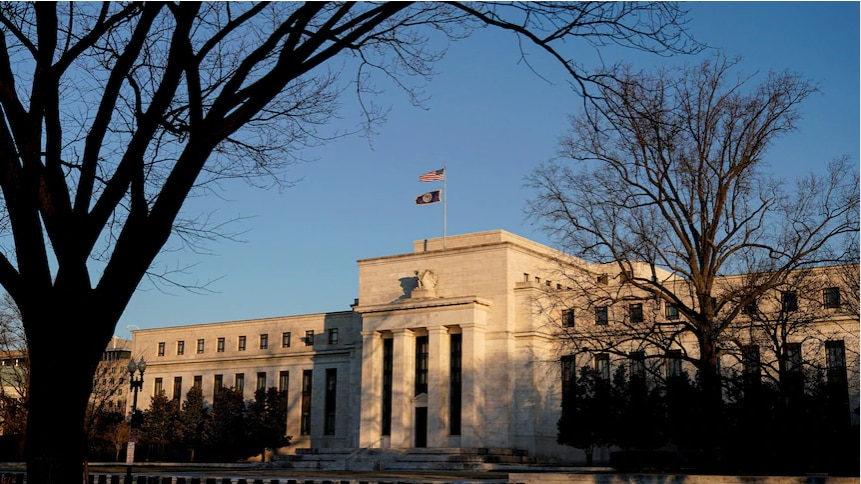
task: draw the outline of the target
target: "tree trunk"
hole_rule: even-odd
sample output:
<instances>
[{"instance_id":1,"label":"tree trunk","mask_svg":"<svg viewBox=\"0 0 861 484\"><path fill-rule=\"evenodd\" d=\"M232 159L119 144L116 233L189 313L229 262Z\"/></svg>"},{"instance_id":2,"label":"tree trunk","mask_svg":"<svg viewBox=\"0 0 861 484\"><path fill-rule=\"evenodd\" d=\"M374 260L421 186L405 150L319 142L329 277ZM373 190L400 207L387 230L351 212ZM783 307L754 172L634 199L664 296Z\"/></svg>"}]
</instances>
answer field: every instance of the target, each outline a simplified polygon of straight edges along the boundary
<instances>
[{"instance_id":1,"label":"tree trunk","mask_svg":"<svg viewBox=\"0 0 861 484\"><path fill-rule=\"evenodd\" d=\"M25 449L25 459L27 466L27 483L32 484L68 484L82 481L85 469L87 438L84 423L96 368L103 352L107 345L115 325L108 325L83 299L61 298L47 296L21 311L25 328L39 328L36 335L28 331L28 349L30 358L29 403Z\"/></svg>"},{"instance_id":2,"label":"tree trunk","mask_svg":"<svg viewBox=\"0 0 861 484\"><path fill-rule=\"evenodd\" d=\"M717 360L718 360L717 348L715 342L707 338L703 338L700 343L701 356L700 360L699 375L702 399L701 408L703 414L702 423L702 434L701 438L704 463L701 463L708 468L713 468L721 466L722 456L723 406L721 382Z\"/></svg>"}]
</instances>

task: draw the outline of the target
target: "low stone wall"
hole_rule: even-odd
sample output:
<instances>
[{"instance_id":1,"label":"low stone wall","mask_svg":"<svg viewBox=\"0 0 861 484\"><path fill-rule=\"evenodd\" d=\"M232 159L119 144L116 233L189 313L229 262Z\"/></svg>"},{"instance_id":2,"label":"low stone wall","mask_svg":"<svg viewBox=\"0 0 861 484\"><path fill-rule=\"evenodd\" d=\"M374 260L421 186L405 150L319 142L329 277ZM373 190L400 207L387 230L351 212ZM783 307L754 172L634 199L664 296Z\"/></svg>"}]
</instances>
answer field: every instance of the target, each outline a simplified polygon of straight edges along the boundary
<instances>
[{"instance_id":1,"label":"low stone wall","mask_svg":"<svg viewBox=\"0 0 861 484\"><path fill-rule=\"evenodd\" d=\"M706 475L664 474L615 474L561 473L519 473L509 476L518 483L527 484L859 484L859 477L841 477L816 475L806 476L728 476Z\"/></svg>"},{"instance_id":2,"label":"low stone wall","mask_svg":"<svg viewBox=\"0 0 861 484\"><path fill-rule=\"evenodd\" d=\"M291 478L254 477L250 478L236 477L212 477L167 475L161 476L149 474L133 476L132 484L859 484L859 477L840 477L819 475L801 476L732 476L665 474L630 474L555 472L520 472L509 474L507 479L491 478L449 478L410 476L406 473L402 476L394 477L357 476L349 478L317 476L313 477ZM125 474L92 473L89 477L89 484L125 484ZM26 474L22 472L2 472L0 476L0 484L26 484Z\"/></svg>"}]
</instances>

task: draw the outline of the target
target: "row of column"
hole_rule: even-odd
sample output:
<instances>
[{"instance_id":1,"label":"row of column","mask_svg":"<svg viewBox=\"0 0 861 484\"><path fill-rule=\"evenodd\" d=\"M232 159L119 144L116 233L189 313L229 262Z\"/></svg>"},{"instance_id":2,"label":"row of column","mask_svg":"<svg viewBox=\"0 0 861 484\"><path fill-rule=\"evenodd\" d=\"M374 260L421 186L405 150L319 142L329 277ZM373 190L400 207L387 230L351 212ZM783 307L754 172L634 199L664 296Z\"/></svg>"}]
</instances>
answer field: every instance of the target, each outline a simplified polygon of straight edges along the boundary
<instances>
[{"instance_id":1,"label":"row of column","mask_svg":"<svg viewBox=\"0 0 861 484\"><path fill-rule=\"evenodd\" d=\"M360 447L369 448L381 447L386 437L390 448L410 448L415 446L415 407L427 406L427 447L482 447L483 437L480 417L483 406L483 392L485 361L485 336L483 326L470 323L450 328L446 326L378 331L363 331L361 418L359 442ZM449 435L451 333L459 331L462 335L461 374L461 427L459 437ZM391 432L389 436L382 436L383 359L383 338L393 338L392 399ZM428 390L425 401L415 394L416 337L426 331L428 338Z\"/></svg>"}]
</instances>

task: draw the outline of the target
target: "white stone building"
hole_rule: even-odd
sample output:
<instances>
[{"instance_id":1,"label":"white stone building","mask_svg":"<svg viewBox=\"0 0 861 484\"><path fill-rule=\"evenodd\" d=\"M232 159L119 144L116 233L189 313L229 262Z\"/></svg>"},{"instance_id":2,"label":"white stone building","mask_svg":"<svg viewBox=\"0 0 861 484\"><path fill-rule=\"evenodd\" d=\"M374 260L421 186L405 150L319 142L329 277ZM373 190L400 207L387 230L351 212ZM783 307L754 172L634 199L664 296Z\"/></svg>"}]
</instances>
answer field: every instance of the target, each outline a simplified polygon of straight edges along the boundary
<instances>
[{"instance_id":1,"label":"white stone building","mask_svg":"<svg viewBox=\"0 0 861 484\"><path fill-rule=\"evenodd\" d=\"M571 264L589 269L597 277L603 275L600 267L591 268L542 244L499 230L417 241L410 253L359 260L359 295L349 311L138 330L133 332L132 356L146 358L147 368L139 405L146 409L154 392L164 391L168 397L183 399L191 385L199 385L209 402L220 387L240 388L248 400L258 388L277 387L288 392L287 434L293 436L289 452L299 448L489 448L518 449L530 456L549 460L572 457L573 449L555 444L561 400L560 358L566 350L560 340L563 312L539 305L542 294L568 291L570 282L559 269ZM858 320L841 316L843 323L835 337L845 341L852 409L858 406Z\"/></svg>"}]
</instances>

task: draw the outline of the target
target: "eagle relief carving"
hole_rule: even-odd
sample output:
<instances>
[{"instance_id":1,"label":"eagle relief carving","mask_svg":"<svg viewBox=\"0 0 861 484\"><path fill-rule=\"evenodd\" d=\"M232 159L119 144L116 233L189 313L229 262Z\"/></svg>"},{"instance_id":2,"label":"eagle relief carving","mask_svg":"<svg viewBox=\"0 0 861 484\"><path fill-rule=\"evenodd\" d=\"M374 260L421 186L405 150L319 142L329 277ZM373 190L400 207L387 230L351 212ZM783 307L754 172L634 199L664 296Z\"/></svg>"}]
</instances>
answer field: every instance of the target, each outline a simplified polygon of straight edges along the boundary
<instances>
[{"instance_id":1,"label":"eagle relief carving","mask_svg":"<svg viewBox=\"0 0 861 484\"><path fill-rule=\"evenodd\" d=\"M412 296L414 298L429 297L435 297L435 291L437 283L437 277L431 270L424 270L422 271L414 271L417 279L417 288L413 291Z\"/></svg>"}]
</instances>

